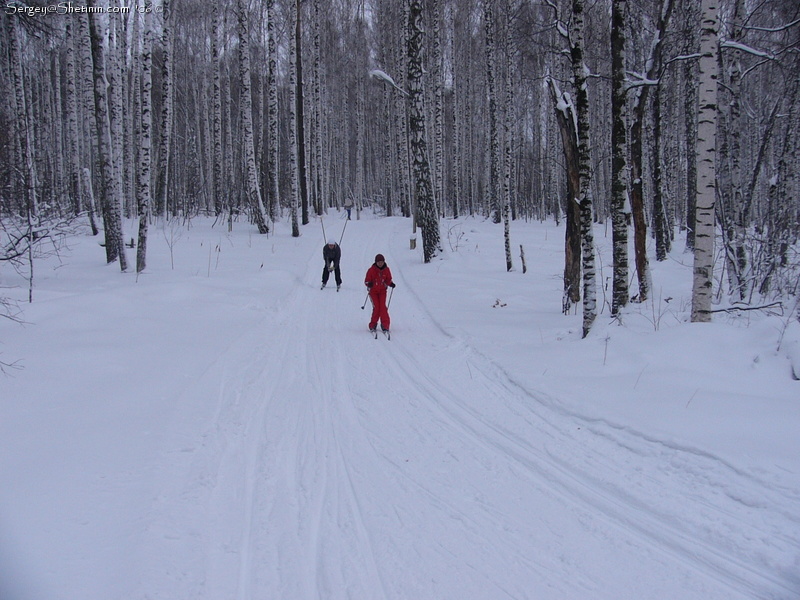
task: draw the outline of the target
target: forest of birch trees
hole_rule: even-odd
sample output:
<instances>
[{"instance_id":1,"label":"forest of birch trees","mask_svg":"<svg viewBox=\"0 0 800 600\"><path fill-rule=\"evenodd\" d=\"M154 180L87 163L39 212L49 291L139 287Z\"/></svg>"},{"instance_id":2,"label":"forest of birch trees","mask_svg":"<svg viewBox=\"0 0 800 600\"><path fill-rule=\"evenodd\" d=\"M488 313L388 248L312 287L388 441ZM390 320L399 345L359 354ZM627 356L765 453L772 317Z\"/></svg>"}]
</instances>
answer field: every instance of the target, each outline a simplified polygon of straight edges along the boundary
<instances>
[{"instance_id":1,"label":"forest of birch trees","mask_svg":"<svg viewBox=\"0 0 800 600\"><path fill-rule=\"evenodd\" d=\"M514 268L508 234L515 220L554 220L564 232L564 312L583 303L585 333L595 316L595 274L592 232L604 224L614 243L612 315L629 303L646 301L651 290L649 259L665 260L671 251L695 252L695 320L707 320L711 302L722 297L748 305L798 295L800 212L800 1L791 0L219 0L211 3L194 0L2 0L0 136L0 264L31 267L41 243L80 223L102 235L106 261L144 270L149 223L210 215L224 228L244 221L269 236L274 222L289 219L295 236L317 216L352 200L355 210L410 218L422 231L425 263L439 252L439 220L470 215L494 220L506 245L506 269ZM123 222L137 222L138 240L123 239Z\"/></svg>"}]
</instances>

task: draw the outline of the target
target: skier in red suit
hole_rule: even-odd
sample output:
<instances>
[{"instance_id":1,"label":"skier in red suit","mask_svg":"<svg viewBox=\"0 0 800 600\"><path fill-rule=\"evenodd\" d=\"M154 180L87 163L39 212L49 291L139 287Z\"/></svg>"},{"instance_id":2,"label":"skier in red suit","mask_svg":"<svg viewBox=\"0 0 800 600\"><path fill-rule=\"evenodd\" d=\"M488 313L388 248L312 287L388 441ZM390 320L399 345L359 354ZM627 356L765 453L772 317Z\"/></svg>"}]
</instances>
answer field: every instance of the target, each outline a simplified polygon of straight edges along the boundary
<instances>
[{"instance_id":1,"label":"skier in red suit","mask_svg":"<svg viewBox=\"0 0 800 600\"><path fill-rule=\"evenodd\" d=\"M374 263L368 270L365 277L365 284L369 290L369 295L373 305L373 310L369 325L369 330L374 333L379 319L383 331L388 331L390 326L390 319L386 303L387 287L395 288L395 284L392 280L392 274L382 254L377 254Z\"/></svg>"}]
</instances>

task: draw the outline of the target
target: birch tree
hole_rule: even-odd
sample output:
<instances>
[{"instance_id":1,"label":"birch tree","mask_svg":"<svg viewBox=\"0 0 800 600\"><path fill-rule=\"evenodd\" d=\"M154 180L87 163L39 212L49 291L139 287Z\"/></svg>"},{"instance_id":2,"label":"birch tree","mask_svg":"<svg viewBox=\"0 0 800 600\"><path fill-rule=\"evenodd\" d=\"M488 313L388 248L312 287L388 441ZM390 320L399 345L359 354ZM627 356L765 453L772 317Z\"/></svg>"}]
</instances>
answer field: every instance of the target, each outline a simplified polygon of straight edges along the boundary
<instances>
[{"instance_id":1,"label":"birch tree","mask_svg":"<svg viewBox=\"0 0 800 600\"><path fill-rule=\"evenodd\" d=\"M503 32L505 64L504 149L502 191L502 209L504 229L504 246L507 271L511 271L513 267L510 234L511 206L512 154L512 122L514 115L514 94L513 73L517 58L511 32L511 22L513 13L512 6L513 0L507 0L506 6Z\"/></svg>"},{"instance_id":2,"label":"birch tree","mask_svg":"<svg viewBox=\"0 0 800 600\"><path fill-rule=\"evenodd\" d=\"M299 195L297 119L297 87L296 82L297 76L296 53L290 49L289 56L289 79L288 84L290 93L289 106L289 162L291 185L291 198L290 215L292 231L292 237L299 237L300 233L297 214L300 200ZM291 27L290 48L295 49L295 37L298 27Z\"/></svg>"},{"instance_id":3,"label":"birch tree","mask_svg":"<svg viewBox=\"0 0 800 600\"><path fill-rule=\"evenodd\" d=\"M70 183L69 187L73 211L76 215L80 213L82 209L80 149L80 142L78 120L78 97L76 84L74 35L73 30L73 20L68 19L65 26L65 66L66 70L65 85L66 95L65 99L67 123L67 145L68 149L69 177Z\"/></svg>"},{"instance_id":4,"label":"birch tree","mask_svg":"<svg viewBox=\"0 0 800 600\"><path fill-rule=\"evenodd\" d=\"M295 26L294 47L296 76L295 81L296 89L295 96L297 165L298 189L300 197L300 203L302 214L302 224L307 225L309 221L307 178L306 170L304 100L302 61L302 19L301 0L295 0Z\"/></svg>"},{"instance_id":5,"label":"birch tree","mask_svg":"<svg viewBox=\"0 0 800 600\"><path fill-rule=\"evenodd\" d=\"M96 0L88 0L86 5L89 9L88 18L93 65L95 112L102 189L101 194L104 218L106 258L108 263L119 260L121 271L127 271L127 261L123 239L121 216L121 197L114 172L111 133L108 106L108 83L106 78L103 42L103 32L95 14L91 9L96 8Z\"/></svg>"},{"instance_id":6,"label":"birch tree","mask_svg":"<svg viewBox=\"0 0 800 600\"><path fill-rule=\"evenodd\" d=\"M25 209L29 219L38 215L38 202L36 190L36 175L33 154L33 124L29 116L29 104L26 91L20 40L17 19L7 16L5 19L8 38L8 48L15 105L15 135L19 149L18 163L21 167L22 181L21 187L26 201Z\"/></svg>"},{"instance_id":7,"label":"birch tree","mask_svg":"<svg viewBox=\"0 0 800 600\"><path fill-rule=\"evenodd\" d=\"M238 0L239 46L239 55L241 87L240 92L240 109L245 167L246 186L248 202L252 212L252 216L260 234L265 234L269 231L265 218L265 214L256 167L253 127L251 84L251 73L249 47L248 9L246 0Z\"/></svg>"},{"instance_id":8,"label":"birch tree","mask_svg":"<svg viewBox=\"0 0 800 600\"><path fill-rule=\"evenodd\" d=\"M408 102L412 166L414 174L414 186L418 215L418 222L422 231L424 263L429 263L436 254L440 243L439 221L432 189L430 165L426 141L425 120L424 91L422 87L422 57L424 33L422 23L422 0L410 0L408 27Z\"/></svg>"},{"instance_id":9,"label":"birch tree","mask_svg":"<svg viewBox=\"0 0 800 600\"><path fill-rule=\"evenodd\" d=\"M443 89L444 85L443 79L442 36L442 10L441 6L442 0L433 0L431 8L432 16L432 64L434 105L433 116L434 134L433 138L434 146L434 196L440 215L444 212L444 143Z\"/></svg>"},{"instance_id":10,"label":"birch tree","mask_svg":"<svg viewBox=\"0 0 800 600\"><path fill-rule=\"evenodd\" d=\"M495 9L495 0L484 0L484 19L486 63L486 91L488 99L489 135L489 181L487 187L488 202L494 223L500 223L502 218L502 212L499 199L500 173L500 158L499 119L497 101L497 85L495 77L497 70L494 15Z\"/></svg>"},{"instance_id":11,"label":"birch tree","mask_svg":"<svg viewBox=\"0 0 800 600\"><path fill-rule=\"evenodd\" d=\"M214 209L217 216L222 214L225 204L223 200L223 166L222 123L221 76L221 63L219 46L220 42L220 2L213 2L212 8L211 55L212 79L212 104L213 172Z\"/></svg>"},{"instance_id":12,"label":"birch tree","mask_svg":"<svg viewBox=\"0 0 800 600\"><path fill-rule=\"evenodd\" d=\"M144 4L145 12L144 17L145 21L143 35L141 57L141 108L140 131L139 165L137 199L139 219L136 271L141 273L146 267L146 252L151 200L151 140L152 118L151 100L152 96L152 4L151 0L145 0Z\"/></svg>"},{"instance_id":13,"label":"birch tree","mask_svg":"<svg viewBox=\"0 0 800 600\"><path fill-rule=\"evenodd\" d=\"M673 10L675 0L662 0L661 3L655 37L645 61L645 71L638 74L640 80L633 90L633 101L630 143L630 199L634 230L634 253L639 291L635 301L644 302L648 297L652 286L647 251L647 221L645 215L643 152L645 119L647 115L647 104L650 86L655 84L661 67L661 54L667 26Z\"/></svg>"},{"instance_id":14,"label":"birch tree","mask_svg":"<svg viewBox=\"0 0 800 600\"><path fill-rule=\"evenodd\" d=\"M580 207L583 296L583 337L587 336L596 317L596 287L593 237L591 144L589 132L588 68L584 61L584 49L585 5L584 0L572 0L572 26L570 34L571 43L570 52L574 87L576 95L575 108L577 123L580 186L579 195L575 200Z\"/></svg>"},{"instance_id":15,"label":"birch tree","mask_svg":"<svg viewBox=\"0 0 800 600\"><path fill-rule=\"evenodd\" d=\"M267 0L266 4L268 44L268 113L267 117L268 125L268 140L269 145L268 154L268 163L271 197L269 204L270 208L270 218L274 221L276 215L275 211L280 199L279 188L279 147L278 124L278 94L277 71L277 53L275 35L275 23L274 0Z\"/></svg>"},{"instance_id":16,"label":"birch tree","mask_svg":"<svg viewBox=\"0 0 800 600\"><path fill-rule=\"evenodd\" d=\"M627 0L612 0L611 54L612 58L612 187L611 209L613 254L613 267L612 316L618 316L628 300L628 226L626 208L628 204L627 191L627 134L626 65L626 22Z\"/></svg>"},{"instance_id":17,"label":"birch tree","mask_svg":"<svg viewBox=\"0 0 800 600\"><path fill-rule=\"evenodd\" d=\"M574 108L571 97L567 92L562 91L553 78L549 76L546 81L550 92L561 137L566 171L565 228L565 264L563 278L562 312L567 315L573 304L579 302L581 297L580 286L581 265L580 206L577 200L580 193L580 176L577 125Z\"/></svg>"},{"instance_id":18,"label":"birch tree","mask_svg":"<svg viewBox=\"0 0 800 600\"><path fill-rule=\"evenodd\" d=\"M716 0L701 0L701 26L699 72L699 107L696 151L697 177L695 251L694 255L691 322L710 322L713 279L716 186L715 179L715 162L717 99L718 8Z\"/></svg>"},{"instance_id":19,"label":"birch tree","mask_svg":"<svg viewBox=\"0 0 800 600\"><path fill-rule=\"evenodd\" d=\"M173 79L174 75L173 58L173 21L171 0L162 0L162 33L161 37L163 58L161 84L161 101L162 105L160 129L158 168L156 182L156 198L157 214L164 215L169 209L167 204L171 151L171 140L173 125Z\"/></svg>"}]
</instances>

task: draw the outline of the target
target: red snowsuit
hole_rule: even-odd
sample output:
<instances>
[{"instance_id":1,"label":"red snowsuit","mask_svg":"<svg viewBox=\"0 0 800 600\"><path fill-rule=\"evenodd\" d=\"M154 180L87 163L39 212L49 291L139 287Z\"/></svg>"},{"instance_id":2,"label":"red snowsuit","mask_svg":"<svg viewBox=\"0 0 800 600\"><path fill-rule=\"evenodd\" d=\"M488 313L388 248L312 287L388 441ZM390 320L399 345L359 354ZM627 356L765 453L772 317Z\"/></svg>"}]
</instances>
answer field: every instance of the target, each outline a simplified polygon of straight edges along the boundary
<instances>
[{"instance_id":1,"label":"red snowsuit","mask_svg":"<svg viewBox=\"0 0 800 600\"><path fill-rule=\"evenodd\" d=\"M373 305L373 311L369 324L369 328L372 329L376 327L379 319L383 329L388 330L390 326L390 319L386 303L387 287L393 287L392 276L391 271L384 261L383 267L379 267L377 264L373 264L368 270L365 277L365 284L369 289L369 295Z\"/></svg>"}]
</instances>

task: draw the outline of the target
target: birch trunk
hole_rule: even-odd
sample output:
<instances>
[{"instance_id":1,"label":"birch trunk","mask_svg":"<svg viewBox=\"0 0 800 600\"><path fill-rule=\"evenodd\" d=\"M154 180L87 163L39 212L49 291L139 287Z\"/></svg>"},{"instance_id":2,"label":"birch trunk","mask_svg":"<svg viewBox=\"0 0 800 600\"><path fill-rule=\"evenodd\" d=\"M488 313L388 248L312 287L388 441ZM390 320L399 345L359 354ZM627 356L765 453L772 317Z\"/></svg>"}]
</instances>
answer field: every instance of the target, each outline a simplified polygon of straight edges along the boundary
<instances>
[{"instance_id":1,"label":"birch trunk","mask_svg":"<svg viewBox=\"0 0 800 600\"><path fill-rule=\"evenodd\" d=\"M547 81L555 110L555 114L562 140L562 147L566 165L567 177L567 195L565 205L565 249L564 288L562 300L562 313L567 314L571 309L572 305L580 300L581 249L580 226L580 206L577 200L580 193L580 177L578 139L574 109L567 94L561 91L551 77Z\"/></svg>"},{"instance_id":2,"label":"birch trunk","mask_svg":"<svg viewBox=\"0 0 800 600\"><path fill-rule=\"evenodd\" d=\"M409 8L408 35L408 69L410 141L415 194L418 211L418 220L422 233L424 262L428 263L436 255L440 242L439 222L433 193L425 130L424 91L422 87L422 58L424 33L422 25L422 0L411 0Z\"/></svg>"},{"instance_id":3,"label":"birch trunk","mask_svg":"<svg viewBox=\"0 0 800 600\"><path fill-rule=\"evenodd\" d=\"M643 187L643 150L644 124L650 85L640 85L634 92L632 115L634 120L631 125L630 172L631 181L630 188L630 197L634 228L634 252L639 290L636 298L637 302L644 302L649 296L652 285L646 247L647 241L647 223ZM667 27L673 12L675 0L662 0L654 40L649 54L646 59L646 70L645 79L649 82L655 80L661 66L660 58Z\"/></svg>"},{"instance_id":4,"label":"birch trunk","mask_svg":"<svg viewBox=\"0 0 800 600\"><path fill-rule=\"evenodd\" d=\"M580 207L582 265L583 273L583 337L587 336L596 317L596 281L593 240L591 157L591 148L589 132L589 108L587 75L588 69L584 61L584 43L585 11L584 0L572 0L572 45L570 49L574 86L576 94L575 108L577 124L580 185L579 196L575 199Z\"/></svg>"},{"instance_id":5,"label":"birch trunk","mask_svg":"<svg viewBox=\"0 0 800 600\"><path fill-rule=\"evenodd\" d=\"M742 140L747 124L742 114L741 100L743 83L743 71L741 61L741 51L735 49L728 52L732 55L732 59L723 65L724 56L719 53L720 73L728 74L723 89L727 91L729 101L720 103L720 125L718 134L721 139L717 170L719 205L717 212L721 220L729 286L729 293L734 300L743 301L749 296L750 279L747 253L745 247L746 224L743 211L744 170L742 164ZM743 0L735 0L731 20L731 41L741 43L743 38L742 24L746 16Z\"/></svg>"},{"instance_id":6,"label":"birch trunk","mask_svg":"<svg viewBox=\"0 0 800 600\"><path fill-rule=\"evenodd\" d=\"M656 86L653 96L653 150L652 166L653 188L653 226L656 245L656 261L665 261L671 249L671 243L670 228L663 188L661 160L662 137L661 88Z\"/></svg>"},{"instance_id":7,"label":"birch trunk","mask_svg":"<svg viewBox=\"0 0 800 600\"><path fill-rule=\"evenodd\" d=\"M313 74L313 117L315 134L313 140L313 168L314 194L316 199L315 210L318 215L322 214L329 195L328 190L323 188L323 172L324 168L323 155L323 138L322 81L321 55L320 48L320 19L319 0L313 0L313 47L314 51Z\"/></svg>"},{"instance_id":8,"label":"birch trunk","mask_svg":"<svg viewBox=\"0 0 800 600\"><path fill-rule=\"evenodd\" d=\"M67 124L67 140L70 184L69 188L72 207L74 214L78 214L82 211L80 149L80 143L78 121L78 98L76 84L75 57L73 25L73 20L67 18L65 26L66 37L65 41L66 49L65 56L66 80L65 97Z\"/></svg>"},{"instance_id":9,"label":"birch trunk","mask_svg":"<svg viewBox=\"0 0 800 600\"><path fill-rule=\"evenodd\" d=\"M123 239L121 216L121 200L114 173L111 128L108 111L108 83L105 72L105 61L103 45L103 35L94 13L90 10L87 16L91 41L91 48L94 67L94 89L96 124L98 136L98 149L100 165L101 197L105 227L105 242L107 262L109 263L119 259L121 271L127 271L127 261ZM87 7L96 8L95 0L88 0Z\"/></svg>"},{"instance_id":10,"label":"birch trunk","mask_svg":"<svg viewBox=\"0 0 800 600\"><path fill-rule=\"evenodd\" d=\"M141 58L141 84L142 88L141 103L139 165L137 199L139 218L139 223L136 272L142 272L146 267L146 252L151 200L151 142L152 114L151 110L152 82L152 4L149 0L145 0L145 21L143 35Z\"/></svg>"},{"instance_id":11,"label":"birch trunk","mask_svg":"<svg viewBox=\"0 0 800 600\"><path fill-rule=\"evenodd\" d=\"M268 130L269 142L268 157L271 197L269 202L270 212L270 219L274 221L276 217L276 208L280 206L279 187L279 161L278 112L277 58L275 35L274 10L274 0L267 0L266 5L267 16L268 44Z\"/></svg>"},{"instance_id":12,"label":"birch trunk","mask_svg":"<svg viewBox=\"0 0 800 600\"><path fill-rule=\"evenodd\" d=\"M167 201L171 155L171 140L173 124L173 40L173 29L171 0L163 0L162 9L163 28L161 37L162 41L163 64L162 69L162 108L159 147L159 153L156 189L156 211L158 215L165 215L169 209Z\"/></svg>"},{"instance_id":13,"label":"birch trunk","mask_svg":"<svg viewBox=\"0 0 800 600\"><path fill-rule=\"evenodd\" d=\"M289 51L289 90L290 94L289 107L289 158L291 185L291 198L290 215L292 231L292 237L299 237L300 234L298 220L299 194L298 159L297 118L297 74L296 55L295 51ZM290 37L290 48L295 49L295 36L297 32L297 27L292 27Z\"/></svg>"},{"instance_id":14,"label":"birch trunk","mask_svg":"<svg viewBox=\"0 0 800 600\"><path fill-rule=\"evenodd\" d=\"M695 250L693 272L692 306L691 317L692 322L710 322L713 279L716 186L715 179L716 163L715 159L717 103L718 6L716 0L702 0L699 76L699 107L696 152L697 176Z\"/></svg>"},{"instance_id":15,"label":"birch trunk","mask_svg":"<svg viewBox=\"0 0 800 600\"><path fill-rule=\"evenodd\" d=\"M359 216L364 204L364 169L365 121L364 95L365 91L363 74L356 75L356 115L355 119L356 131L355 179L355 208Z\"/></svg>"},{"instance_id":16,"label":"birch trunk","mask_svg":"<svg viewBox=\"0 0 800 600\"><path fill-rule=\"evenodd\" d=\"M107 72L109 77L109 117L111 130L113 171L123 214L129 214L124 192L123 165L125 161L123 145L124 140L123 113L123 100L124 89L121 62L124 43L120 38L117 29L121 15L110 15L109 24Z\"/></svg>"},{"instance_id":17,"label":"birch trunk","mask_svg":"<svg viewBox=\"0 0 800 600\"><path fill-rule=\"evenodd\" d=\"M443 92L443 66L441 44L441 0L433 0L431 9L433 17L432 36L432 52L434 83L434 182L434 198L440 214L444 214L444 157Z\"/></svg>"},{"instance_id":18,"label":"birch trunk","mask_svg":"<svg viewBox=\"0 0 800 600\"><path fill-rule=\"evenodd\" d=\"M240 70L240 114L243 139L243 148L246 173L245 173L248 202L251 208L253 218L260 234L266 234L269 230L264 215L265 214L256 167L256 162L253 127L249 44L248 9L246 0L238 0L239 38Z\"/></svg>"},{"instance_id":19,"label":"birch trunk","mask_svg":"<svg viewBox=\"0 0 800 600\"><path fill-rule=\"evenodd\" d=\"M611 47L612 53L612 159L611 208L613 255L613 267L612 316L618 316L628 301L628 223L626 209L628 205L627 190L627 112L626 89L626 26L627 0L613 0L612 7Z\"/></svg>"},{"instance_id":20,"label":"birch trunk","mask_svg":"<svg viewBox=\"0 0 800 600\"><path fill-rule=\"evenodd\" d=\"M16 119L14 120L19 147L22 170L22 187L25 199L25 212L35 218L39 213L36 189L36 179L35 164L33 158L33 125L30 121L25 86L25 80L19 34L17 27L18 18L7 17L5 20L8 37L8 50L10 67L16 105Z\"/></svg>"},{"instance_id":21,"label":"birch trunk","mask_svg":"<svg viewBox=\"0 0 800 600\"><path fill-rule=\"evenodd\" d=\"M226 204L223 200L224 189L223 178L223 156L222 123L221 78L221 68L219 44L220 40L220 3L215 1L212 5L211 59L212 75L212 107L213 167L212 171L213 176L214 209L216 217L221 215Z\"/></svg>"},{"instance_id":22,"label":"birch trunk","mask_svg":"<svg viewBox=\"0 0 800 600\"><path fill-rule=\"evenodd\" d=\"M513 264L510 238L511 202L512 154L512 121L514 113L513 73L516 57L511 36L510 26L512 11L511 0L506 6L503 38L505 43L504 54L506 58L504 136L504 155L502 195L502 200L504 232L504 246L507 272L513 270Z\"/></svg>"},{"instance_id":23,"label":"birch trunk","mask_svg":"<svg viewBox=\"0 0 800 600\"><path fill-rule=\"evenodd\" d=\"M494 223L501 223L502 213L499 200L500 158L500 148L496 82L495 77L496 65L495 33L494 16L495 0L484 0L484 19L487 79L486 89L488 97L489 127L489 181L487 185L487 194L488 204Z\"/></svg>"},{"instance_id":24,"label":"birch trunk","mask_svg":"<svg viewBox=\"0 0 800 600\"><path fill-rule=\"evenodd\" d=\"M302 19L301 0L295 0L296 12L294 46L296 69L296 90L295 101L297 136L297 170L302 218L302 225L309 224L309 217L307 183L305 144L304 94L303 87L302 54Z\"/></svg>"},{"instance_id":25,"label":"birch trunk","mask_svg":"<svg viewBox=\"0 0 800 600\"><path fill-rule=\"evenodd\" d=\"M695 243L696 215L697 163L694 159L696 153L697 131L698 95L696 81L694 74L695 66L687 63L684 67L685 88L686 92L684 100L685 125L684 134L686 142L687 169L686 196L686 251L694 253Z\"/></svg>"}]
</instances>

